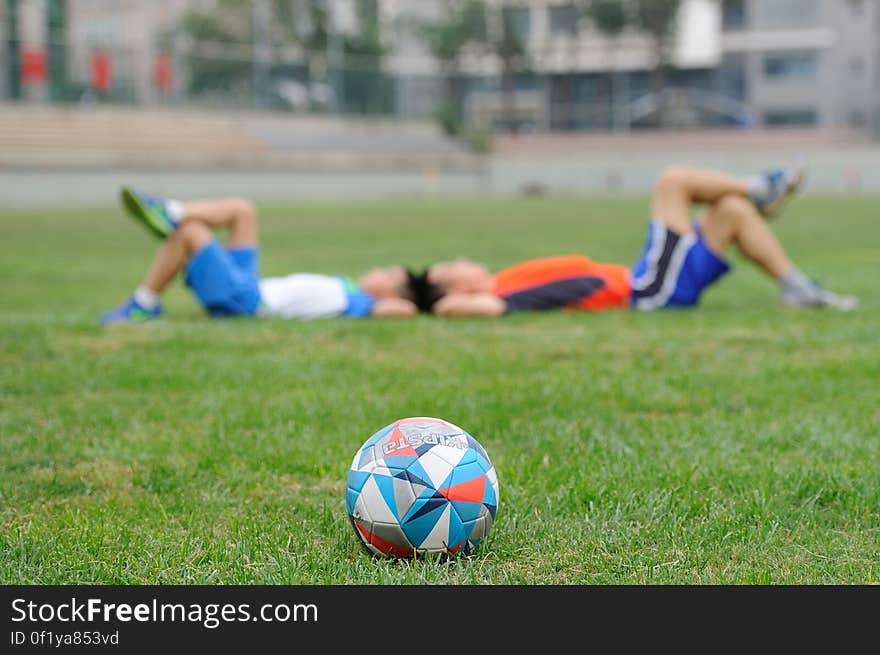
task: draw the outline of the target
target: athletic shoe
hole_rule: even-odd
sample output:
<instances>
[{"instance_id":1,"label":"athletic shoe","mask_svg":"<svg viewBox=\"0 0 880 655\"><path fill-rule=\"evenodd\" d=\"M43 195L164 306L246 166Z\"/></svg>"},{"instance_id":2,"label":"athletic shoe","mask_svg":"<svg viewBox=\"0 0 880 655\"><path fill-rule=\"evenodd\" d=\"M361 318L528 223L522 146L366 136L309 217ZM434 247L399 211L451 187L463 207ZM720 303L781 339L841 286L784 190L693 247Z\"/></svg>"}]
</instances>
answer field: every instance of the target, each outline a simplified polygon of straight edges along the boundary
<instances>
[{"instance_id":1,"label":"athletic shoe","mask_svg":"<svg viewBox=\"0 0 880 655\"><path fill-rule=\"evenodd\" d=\"M162 198L154 197L135 191L127 187L122 187L120 195L121 201L130 214L141 222L154 234L160 238L167 238L177 227L178 223L170 214L168 210L168 201Z\"/></svg>"},{"instance_id":2,"label":"athletic shoe","mask_svg":"<svg viewBox=\"0 0 880 655\"><path fill-rule=\"evenodd\" d=\"M766 172L761 176L763 180L763 190L752 197L757 208L765 218L773 218L780 213L789 199L800 187L805 177L805 167L801 165L797 165L787 168L777 169Z\"/></svg>"},{"instance_id":3,"label":"athletic shoe","mask_svg":"<svg viewBox=\"0 0 880 655\"><path fill-rule=\"evenodd\" d=\"M859 307L859 299L854 296L836 294L816 285L806 291L783 291L780 302L786 307L826 307L840 311L851 311Z\"/></svg>"},{"instance_id":4,"label":"athletic shoe","mask_svg":"<svg viewBox=\"0 0 880 655\"><path fill-rule=\"evenodd\" d=\"M159 318L162 314L162 307L158 306L151 310L144 308L132 296L123 305L103 314L100 318L101 324L120 323L138 323Z\"/></svg>"}]
</instances>

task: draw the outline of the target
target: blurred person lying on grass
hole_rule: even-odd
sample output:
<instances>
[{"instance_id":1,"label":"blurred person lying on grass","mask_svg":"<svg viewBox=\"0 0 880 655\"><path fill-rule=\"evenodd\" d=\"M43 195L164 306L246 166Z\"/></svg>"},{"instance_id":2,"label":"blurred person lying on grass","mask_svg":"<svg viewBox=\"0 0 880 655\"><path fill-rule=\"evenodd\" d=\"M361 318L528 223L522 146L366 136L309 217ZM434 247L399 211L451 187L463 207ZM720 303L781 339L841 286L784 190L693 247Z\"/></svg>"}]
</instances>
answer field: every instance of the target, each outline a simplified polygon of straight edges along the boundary
<instances>
[{"instance_id":1,"label":"blurred person lying on grass","mask_svg":"<svg viewBox=\"0 0 880 655\"><path fill-rule=\"evenodd\" d=\"M287 276L263 278L259 272L259 231L257 211L252 203L242 198L206 199L186 202L150 196L123 186L121 200L128 213L163 241L143 281L123 304L100 317L103 324L140 322L158 318L162 315L161 294L181 271L186 283L208 314L214 317L245 316L310 319L339 316L350 317L409 317L419 313L411 293L410 278L414 275L402 266L372 269L355 280L346 277L306 273L294 273ZM227 239L223 245L214 235L215 230L227 230Z\"/></svg>"},{"instance_id":2,"label":"blurred person lying on grass","mask_svg":"<svg viewBox=\"0 0 880 655\"><path fill-rule=\"evenodd\" d=\"M634 266L597 262L579 254L529 260L493 274L483 264L466 259L435 263L413 279L417 305L442 316L500 316L515 312L563 309L595 311L616 308L647 310L695 307L703 292L731 269L723 254L732 244L779 285L781 305L792 307L826 307L847 312L858 307L858 298L835 294L818 285L794 265L766 221L778 215L802 182L804 173L802 166L791 166L742 179L717 172L680 167L666 168L656 183L651 202L647 241ZM703 205L703 210L693 217L692 206Z\"/></svg>"}]
</instances>

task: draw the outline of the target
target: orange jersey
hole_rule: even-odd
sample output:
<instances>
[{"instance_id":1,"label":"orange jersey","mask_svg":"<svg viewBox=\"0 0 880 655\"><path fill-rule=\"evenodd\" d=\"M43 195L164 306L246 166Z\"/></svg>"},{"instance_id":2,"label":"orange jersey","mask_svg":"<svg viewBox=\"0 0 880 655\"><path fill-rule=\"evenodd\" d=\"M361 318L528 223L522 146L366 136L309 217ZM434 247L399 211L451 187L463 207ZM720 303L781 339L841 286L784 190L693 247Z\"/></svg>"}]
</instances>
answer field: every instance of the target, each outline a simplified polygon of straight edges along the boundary
<instances>
[{"instance_id":1,"label":"orange jersey","mask_svg":"<svg viewBox=\"0 0 880 655\"><path fill-rule=\"evenodd\" d=\"M623 265L600 263L580 255L569 255L529 260L494 274L492 292L507 301L509 312L544 310L563 308L593 311L615 308L624 308L630 306L631 282L629 268Z\"/></svg>"}]
</instances>

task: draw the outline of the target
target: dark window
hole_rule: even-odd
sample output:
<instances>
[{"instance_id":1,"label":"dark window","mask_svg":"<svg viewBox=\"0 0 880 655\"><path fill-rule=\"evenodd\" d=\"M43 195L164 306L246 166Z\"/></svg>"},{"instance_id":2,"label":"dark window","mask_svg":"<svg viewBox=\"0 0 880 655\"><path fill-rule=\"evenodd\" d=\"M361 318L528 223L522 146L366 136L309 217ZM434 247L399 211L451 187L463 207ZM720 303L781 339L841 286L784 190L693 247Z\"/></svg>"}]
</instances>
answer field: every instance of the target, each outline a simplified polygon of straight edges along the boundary
<instances>
[{"instance_id":1,"label":"dark window","mask_svg":"<svg viewBox=\"0 0 880 655\"><path fill-rule=\"evenodd\" d=\"M849 64L850 72L855 75L860 75L864 73L865 67L865 62L864 58L857 56L853 56L850 60Z\"/></svg>"},{"instance_id":2,"label":"dark window","mask_svg":"<svg viewBox=\"0 0 880 655\"><path fill-rule=\"evenodd\" d=\"M577 33L578 29L578 23L581 16L580 10L573 4L558 5L549 7L549 21L551 34L556 35L566 34L573 35Z\"/></svg>"},{"instance_id":3,"label":"dark window","mask_svg":"<svg viewBox=\"0 0 880 655\"><path fill-rule=\"evenodd\" d=\"M818 124L818 115L815 109L805 108L782 110L774 110L765 112L764 117L764 123L768 126L809 126Z\"/></svg>"},{"instance_id":4,"label":"dark window","mask_svg":"<svg viewBox=\"0 0 880 655\"><path fill-rule=\"evenodd\" d=\"M863 128L868 124L868 119L864 111L858 110L852 110L849 115L849 123L851 127L858 128Z\"/></svg>"},{"instance_id":5,"label":"dark window","mask_svg":"<svg viewBox=\"0 0 880 655\"><path fill-rule=\"evenodd\" d=\"M745 0L724 0L722 6L722 27L723 31L740 31L746 29L747 25L747 12Z\"/></svg>"},{"instance_id":6,"label":"dark window","mask_svg":"<svg viewBox=\"0 0 880 655\"><path fill-rule=\"evenodd\" d=\"M848 4L850 8L851 13L854 18L862 18L864 11L864 0L848 0Z\"/></svg>"},{"instance_id":7,"label":"dark window","mask_svg":"<svg viewBox=\"0 0 880 655\"><path fill-rule=\"evenodd\" d=\"M880 53L878 53L877 59L875 63L875 73L876 81L875 79L876 85L875 83L877 89L880 90Z\"/></svg>"},{"instance_id":8,"label":"dark window","mask_svg":"<svg viewBox=\"0 0 880 655\"><path fill-rule=\"evenodd\" d=\"M765 56L763 68L765 77L772 79L783 80L787 79L808 80L816 77L818 70L818 56L812 52L790 52L782 54L769 54Z\"/></svg>"},{"instance_id":9,"label":"dark window","mask_svg":"<svg viewBox=\"0 0 880 655\"><path fill-rule=\"evenodd\" d=\"M725 55L721 63L715 70L715 78L718 91L728 97L732 98L745 99L747 90L746 77L746 59L744 54L731 54Z\"/></svg>"},{"instance_id":10,"label":"dark window","mask_svg":"<svg viewBox=\"0 0 880 655\"><path fill-rule=\"evenodd\" d=\"M762 0L754 5L754 9L759 16L755 24L763 29L782 29L814 27L819 24L820 13L819 0Z\"/></svg>"},{"instance_id":11,"label":"dark window","mask_svg":"<svg viewBox=\"0 0 880 655\"><path fill-rule=\"evenodd\" d=\"M505 7L503 10L503 17L506 25L515 38L522 43L528 41L531 29L530 10L528 7Z\"/></svg>"}]
</instances>

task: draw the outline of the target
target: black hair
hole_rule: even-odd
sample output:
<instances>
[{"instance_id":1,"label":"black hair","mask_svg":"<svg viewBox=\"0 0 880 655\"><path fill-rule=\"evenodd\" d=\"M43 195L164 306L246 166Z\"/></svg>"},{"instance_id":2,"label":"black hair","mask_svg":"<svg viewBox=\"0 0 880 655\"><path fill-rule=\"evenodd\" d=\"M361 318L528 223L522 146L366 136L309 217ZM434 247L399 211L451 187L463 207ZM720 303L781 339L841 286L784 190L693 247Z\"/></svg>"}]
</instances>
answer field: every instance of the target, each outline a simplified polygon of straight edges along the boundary
<instances>
[{"instance_id":1,"label":"black hair","mask_svg":"<svg viewBox=\"0 0 880 655\"><path fill-rule=\"evenodd\" d=\"M439 286L433 283L428 280L428 268L419 273L414 272L410 269L407 269L407 287L412 295L412 299L418 308L420 312L430 313L435 303L442 298L444 294Z\"/></svg>"}]
</instances>

